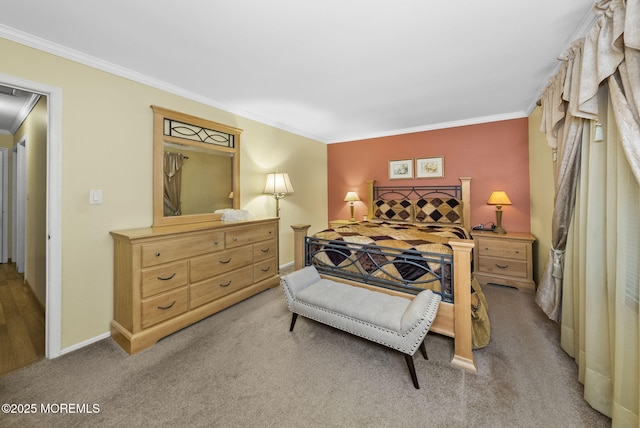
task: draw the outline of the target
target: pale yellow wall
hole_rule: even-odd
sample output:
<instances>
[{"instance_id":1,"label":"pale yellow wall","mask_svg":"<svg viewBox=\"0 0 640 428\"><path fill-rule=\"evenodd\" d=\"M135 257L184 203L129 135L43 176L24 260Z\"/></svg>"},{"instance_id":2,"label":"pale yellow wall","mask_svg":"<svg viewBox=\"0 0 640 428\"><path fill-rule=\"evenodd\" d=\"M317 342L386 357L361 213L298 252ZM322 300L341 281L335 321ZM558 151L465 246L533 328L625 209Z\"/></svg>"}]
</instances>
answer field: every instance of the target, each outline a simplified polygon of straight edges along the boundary
<instances>
[{"instance_id":1,"label":"pale yellow wall","mask_svg":"<svg viewBox=\"0 0 640 428\"><path fill-rule=\"evenodd\" d=\"M271 197L261 194L266 173L276 169L289 173L296 192L283 200L281 206L280 263L284 264L293 260L291 224L309 223L316 231L327 224L327 149L325 144L299 136L211 107L0 38L0 50L3 54L0 69L1 73L60 88L62 92L62 292L62 349L90 339L108 331L113 312L113 246L109 231L113 230L151 226L152 219L152 110L148 107L152 104L198 116L245 130L241 137L241 207L249 210L258 217L274 216L275 204ZM103 189L103 205L88 205L89 189Z\"/></svg>"},{"instance_id":2,"label":"pale yellow wall","mask_svg":"<svg viewBox=\"0 0 640 428\"><path fill-rule=\"evenodd\" d=\"M0 147L7 148L11 148L13 145L13 136L9 135L0 134Z\"/></svg>"},{"instance_id":3,"label":"pale yellow wall","mask_svg":"<svg viewBox=\"0 0 640 428\"><path fill-rule=\"evenodd\" d=\"M551 248L552 236L551 232L554 196L553 161L553 151L547 144L545 134L540 131L542 109L537 106L529 116L529 161L530 177L531 229L532 233L537 239L534 249L534 279L538 285Z\"/></svg>"},{"instance_id":4,"label":"pale yellow wall","mask_svg":"<svg viewBox=\"0 0 640 428\"><path fill-rule=\"evenodd\" d=\"M47 104L46 97L41 97L26 119L14 135L14 145L26 138L27 174L27 202L25 270L24 275L25 281L30 285L41 304L46 306L46 194L47 172Z\"/></svg>"}]
</instances>

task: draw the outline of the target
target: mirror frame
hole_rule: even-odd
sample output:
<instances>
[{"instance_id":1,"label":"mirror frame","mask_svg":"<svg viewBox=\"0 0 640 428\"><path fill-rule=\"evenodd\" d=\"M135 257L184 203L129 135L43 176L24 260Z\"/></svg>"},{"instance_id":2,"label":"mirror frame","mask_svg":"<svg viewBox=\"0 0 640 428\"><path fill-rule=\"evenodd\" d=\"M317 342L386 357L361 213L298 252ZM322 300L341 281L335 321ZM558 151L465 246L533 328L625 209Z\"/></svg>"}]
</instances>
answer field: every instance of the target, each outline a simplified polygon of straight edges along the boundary
<instances>
[{"instance_id":1,"label":"mirror frame","mask_svg":"<svg viewBox=\"0 0 640 428\"><path fill-rule=\"evenodd\" d=\"M165 142L173 143L231 154L233 160L232 169L232 191L234 195L232 205L233 209L239 209L240 193L239 179L240 165L240 135L243 130L212 121L152 105L154 118L153 123L153 168L154 172L153 187L153 227L197 223L211 221L219 221L222 214L210 213L173 216L164 216L164 183L163 160L164 146ZM232 148L214 145L184 138L164 135L164 119L169 119L204 128L222 132L234 136L234 143Z\"/></svg>"}]
</instances>

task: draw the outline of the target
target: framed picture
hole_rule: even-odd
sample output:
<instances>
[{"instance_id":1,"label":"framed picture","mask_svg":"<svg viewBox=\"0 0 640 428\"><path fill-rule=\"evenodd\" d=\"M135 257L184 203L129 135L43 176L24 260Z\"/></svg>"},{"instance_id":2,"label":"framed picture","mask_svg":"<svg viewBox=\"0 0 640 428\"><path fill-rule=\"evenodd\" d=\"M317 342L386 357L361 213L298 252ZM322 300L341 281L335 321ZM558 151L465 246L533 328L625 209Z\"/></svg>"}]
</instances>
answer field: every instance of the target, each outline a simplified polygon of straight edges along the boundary
<instances>
[{"instance_id":1,"label":"framed picture","mask_svg":"<svg viewBox=\"0 0 640 428\"><path fill-rule=\"evenodd\" d=\"M443 155L438 157L420 158L416 158L416 178L433 178L444 177L444 159Z\"/></svg>"},{"instance_id":2,"label":"framed picture","mask_svg":"<svg viewBox=\"0 0 640 428\"><path fill-rule=\"evenodd\" d=\"M389 161L389 179L414 179L413 168L413 164L412 159L407 159L405 160L393 160Z\"/></svg>"}]
</instances>

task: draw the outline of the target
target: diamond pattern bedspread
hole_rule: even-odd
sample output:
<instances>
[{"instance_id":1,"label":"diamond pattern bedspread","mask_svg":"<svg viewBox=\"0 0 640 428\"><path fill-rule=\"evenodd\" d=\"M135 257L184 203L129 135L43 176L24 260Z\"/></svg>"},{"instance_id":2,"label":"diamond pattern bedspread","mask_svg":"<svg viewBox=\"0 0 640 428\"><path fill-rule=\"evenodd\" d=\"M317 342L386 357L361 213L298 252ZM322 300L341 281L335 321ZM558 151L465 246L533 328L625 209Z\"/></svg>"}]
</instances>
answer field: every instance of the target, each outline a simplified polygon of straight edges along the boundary
<instances>
[{"instance_id":1,"label":"diamond pattern bedspread","mask_svg":"<svg viewBox=\"0 0 640 428\"><path fill-rule=\"evenodd\" d=\"M308 250L312 255L312 264L331 268L355 276L369 278L363 282L380 280L420 289L428 288L440 293L445 301L452 302L451 273L451 262L443 261L437 256L441 254L449 256L454 253L448 243L449 239L471 239L464 228L453 225L430 225L373 221L356 223L316 233L313 237L323 241L314 241ZM474 348L484 347L489 341L489 325L486 302L478 284L474 279L472 286L472 304ZM418 253L430 253L424 257ZM330 244L323 242L331 240Z\"/></svg>"},{"instance_id":2,"label":"diamond pattern bedspread","mask_svg":"<svg viewBox=\"0 0 640 428\"><path fill-rule=\"evenodd\" d=\"M312 249L317 256L315 261L344 270L363 273L372 277L404 284L419 288L429 288L438 292L443 292L445 301L452 292L450 285L450 265L445 263L444 272L438 254L452 255L452 251L448 244L450 238L465 239L469 236L463 228L454 226L433 226L378 222L364 222L319 232L313 237L334 241L333 245L337 245L339 250L316 253L320 248ZM346 244L358 244L365 245L375 250L367 253L358 246L352 246ZM421 258L417 252L434 254L426 258ZM442 286L443 282L438 280L443 274L445 278L443 291ZM344 242L344 246L339 245Z\"/></svg>"}]
</instances>

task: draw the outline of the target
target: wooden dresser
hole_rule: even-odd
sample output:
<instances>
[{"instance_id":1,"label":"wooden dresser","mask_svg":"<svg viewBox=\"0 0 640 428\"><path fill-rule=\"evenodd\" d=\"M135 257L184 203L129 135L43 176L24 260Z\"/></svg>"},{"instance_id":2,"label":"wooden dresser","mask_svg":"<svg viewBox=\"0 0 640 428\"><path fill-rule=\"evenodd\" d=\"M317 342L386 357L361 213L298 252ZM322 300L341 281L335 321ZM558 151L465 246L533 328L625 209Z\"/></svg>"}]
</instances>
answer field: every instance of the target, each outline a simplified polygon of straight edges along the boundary
<instances>
[{"instance_id":1,"label":"wooden dresser","mask_svg":"<svg viewBox=\"0 0 640 428\"><path fill-rule=\"evenodd\" d=\"M153 345L157 340L279 283L278 268L278 218L260 220L229 222L216 221L212 222L117 231L111 232L114 242L114 319L111 324L111 336L128 354L134 354Z\"/></svg>"},{"instance_id":2,"label":"wooden dresser","mask_svg":"<svg viewBox=\"0 0 640 428\"><path fill-rule=\"evenodd\" d=\"M515 287L524 291L535 291L535 283L533 279L533 254L532 247L535 237L530 234L517 232L502 234L484 231L471 231L475 242L474 259L474 276L481 285L492 283Z\"/></svg>"}]
</instances>

